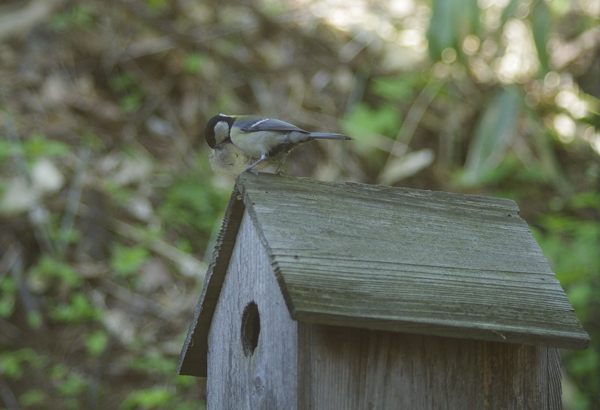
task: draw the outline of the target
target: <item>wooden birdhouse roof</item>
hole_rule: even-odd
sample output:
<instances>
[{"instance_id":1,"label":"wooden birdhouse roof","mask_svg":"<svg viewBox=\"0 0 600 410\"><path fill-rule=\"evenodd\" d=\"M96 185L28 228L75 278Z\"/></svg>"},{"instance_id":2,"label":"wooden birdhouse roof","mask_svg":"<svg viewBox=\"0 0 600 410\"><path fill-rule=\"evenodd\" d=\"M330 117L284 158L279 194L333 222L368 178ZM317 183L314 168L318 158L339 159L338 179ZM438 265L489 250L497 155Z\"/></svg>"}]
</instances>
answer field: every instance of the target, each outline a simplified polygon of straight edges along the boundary
<instances>
[{"instance_id":1,"label":"wooden birdhouse roof","mask_svg":"<svg viewBox=\"0 0 600 410\"><path fill-rule=\"evenodd\" d=\"M251 218L270 261L292 319L302 322L574 349L585 349L590 339L577 320L566 296L514 201L506 199L350 183L327 183L309 179L262 174L258 177L243 173L238 180L229 204L195 317L183 349L179 368L180 374L196 374L195 368L206 364L208 331L244 212Z\"/></svg>"}]
</instances>

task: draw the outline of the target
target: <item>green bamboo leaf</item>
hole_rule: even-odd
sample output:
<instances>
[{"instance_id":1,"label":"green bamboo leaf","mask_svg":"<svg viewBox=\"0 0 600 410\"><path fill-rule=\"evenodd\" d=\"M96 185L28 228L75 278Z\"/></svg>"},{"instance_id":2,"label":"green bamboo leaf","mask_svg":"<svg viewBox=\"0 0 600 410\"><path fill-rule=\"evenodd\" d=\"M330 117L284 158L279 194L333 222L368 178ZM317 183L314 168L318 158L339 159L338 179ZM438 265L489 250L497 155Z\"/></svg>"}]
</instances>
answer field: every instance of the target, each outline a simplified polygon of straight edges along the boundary
<instances>
[{"instance_id":1,"label":"green bamboo leaf","mask_svg":"<svg viewBox=\"0 0 600 410\"><path fill-rule=\"evenodd\" d=\"M504 88L497 93L487 107L476 125L472 141L470 145L462 178L462 182L468 185L478 184L485 178L487 174L495 169L504 157L505 147L509 144L516 133L519 116L522 106L523 98L517 88Z\"/></svg>"},{"instance_id":2,"label":"green bamboo leaf","mask_svg":"<svg viewBox=\"0 0 600 410\"><path fill-rule=\"evenodd\" d=\"M429 53L431 58L435 61L439 59L443 50L449 47L453 47L456 43L457 28L456 26L457 20L453 18L456 0L436 0L432 7L432 16L430 20L430 26L427 32L427 37L429 45Z\"/></svg>"},{"instance_id":3,"label":"green bamboo leaf","mask_svg":"<svg viewBox=\"0 0 600 410\"><path fill-rule=\"evenodd\" d=\"M456 12L458 18L460 22L459 28L460 38L459 37L460 43L456 46L461 49L464 38L471 34L480 35L480 30L481 24L479 4L477 0L462 0L458 10Z\"/></svg>"},{"instance_id":4,"label":"green bamboo leaf","mask_svg":"<svg viewBox=\"0 0 600 410\"><path fill-rule=\"evenodd\" d=\"M503 27L505 23L512 17L513 17L518 5L520 4L522 0L511 0L508 4L504 9L501 18L501 24Z\"/></svg>"},{"instance_id":5,"label":"green bamboo leaf","mask_svg":"<svg viewBox=\"0 0 600 410\"><path fill-rule=\"evenodd\" d=\"M432 7L432 16L430 20L430 26L427 33L430 57L435 61L439 60L443 50L447 48L453 48L460 51L463 39L470 34L476 34L479 29L479 8L477 0L436 0Z\"/></svg>"},{"instance_id":6,"label":"green bamboo leaf","mask_svg":"<svg viewBox=\"0 0 600 410\"><path fill-rule=\"evenodd\" d=\"M548 7L544 1L538 1L533 10L531 19L533 36L540 64L540 76L544 77L549 70L549 54L547 48L547 41L549 33L550 21L551 16Z\"/></svg>"}]
</instances>

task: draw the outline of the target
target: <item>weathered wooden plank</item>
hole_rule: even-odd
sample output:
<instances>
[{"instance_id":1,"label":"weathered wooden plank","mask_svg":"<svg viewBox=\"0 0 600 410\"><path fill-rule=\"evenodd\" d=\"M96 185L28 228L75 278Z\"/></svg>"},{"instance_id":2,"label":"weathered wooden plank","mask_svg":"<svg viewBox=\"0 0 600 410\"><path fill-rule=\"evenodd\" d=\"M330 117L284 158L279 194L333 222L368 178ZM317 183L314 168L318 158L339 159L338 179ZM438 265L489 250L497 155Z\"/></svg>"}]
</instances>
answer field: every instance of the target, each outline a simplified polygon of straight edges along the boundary
<instances>
[{"instance_id":1,"label":"weathered wooden plank","mask_svg":"<svg viewBox=\"0 0 600 410\"><path fill-rule=\"evenodd\" d=\"M230 259L237 236L239 227L244 213L245 207L238 192L234 190L227 207L224 217L223 225L215 246L213 257L207 272L201 296L195 312L195 317L191 324L183 346L177 370L178 374L206 377L207 371L208 333L216 306L221 290Z\"/></svg>"},{"instance_id":2,"label":"weathered wooden plank","mask_svg":"<svg viewBox=\"0 0 600 410\"><path fill-rule=\"evenodd\" d=\"M590 340L573 314L571 306L525 222L518 215L518 208L513 200L369 185L324 183L308 179L261 174L259 178L249 175L239 176L238 187L263 244L269 255L292 316L299 321L377 329L569 348L585 348Z\"/></svg>"},{"instance_id":3,"label":"weathered wooden plank","mask_svg":"<svg viewBox=\"0 0 600 410\"><path fill-rule=\"evenodd\" d=\"M562 385L561 362L561 354L560 349L556 348L547 348L548 376L547 378L548 382L548 408L554 410L562 410Z\"/></svg>"},{"instance_id":4,"label":"weathered wooden plank","mask_svg":"<svg viewBox=\"0 0 600 410\"><path fill-rule=\"evenodd\" d=\"M548 384L560 379L560 371L556 372L556 349L551 348L439 337L431 337L401 333L299 323L298 331L299 337L298 375L299 381L298 408L314 410L340 408L352 410L377 408L398 410L463 409L560 409L560 402L548 402ZM554 355L548 355L548 350L552 350Z\"/></svg>"},{"instance_id":5,"label":"weathered wooden plank","mask_svg":"<svg viewBox=\"0 0 600 410\"><path fill-rule=\"evenodd\" d=\"M297 399L296 389L297 383L297 323L291 319L265 251L259 241L253 223L245 217L241 225L235 247L232 252L229 267L217 305L209 334L207 400L211 409L249 409L296 409ZM251 354L244 351L242 340L242 314L249 303L255 303L258 308L260 327L257 346Z\"/></svg>"}]
</instances>

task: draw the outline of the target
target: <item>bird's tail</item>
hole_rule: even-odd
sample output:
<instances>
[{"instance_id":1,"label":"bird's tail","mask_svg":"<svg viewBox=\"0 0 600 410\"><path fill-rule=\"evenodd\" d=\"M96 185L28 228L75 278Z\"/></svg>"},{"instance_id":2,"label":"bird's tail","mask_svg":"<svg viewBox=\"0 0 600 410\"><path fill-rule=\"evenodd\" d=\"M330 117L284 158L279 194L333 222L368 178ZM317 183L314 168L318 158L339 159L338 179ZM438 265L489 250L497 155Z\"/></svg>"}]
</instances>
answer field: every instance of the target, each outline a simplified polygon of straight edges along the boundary
<instances>
[{"instance_id":1,"label":"bird's tail","mask_svg":"<svg viewBox=\"0 0 600 410\"><path fill-rule=\"evenodd\" d=\"M342 140L352 140L352 138L342 134L330 133L311 133L310 132L309 137L310 140L315 139L323 139Z\"/></svg>"}]
</instances>

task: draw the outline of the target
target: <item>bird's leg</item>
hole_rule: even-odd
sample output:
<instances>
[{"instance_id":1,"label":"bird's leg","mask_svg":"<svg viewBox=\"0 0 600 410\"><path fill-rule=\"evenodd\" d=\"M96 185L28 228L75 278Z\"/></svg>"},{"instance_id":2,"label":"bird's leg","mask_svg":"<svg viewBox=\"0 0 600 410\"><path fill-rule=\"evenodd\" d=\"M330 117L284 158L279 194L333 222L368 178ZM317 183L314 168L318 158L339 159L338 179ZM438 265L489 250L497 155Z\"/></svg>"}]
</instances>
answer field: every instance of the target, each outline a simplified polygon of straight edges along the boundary
<instances>
[{"instance_id":1,"label":"bird's leg","mask_svg":"<svg viewBox=\"0 0 600 410\"><path fill-rule=\"evenodd\" d=\"M255 166L259 163L267 158L267 154L262 154L259 160L258 160L249 166L244 172L249 172L253 174L258 177L258 173L252 169Z\"/></svg>"}]
</instances>

